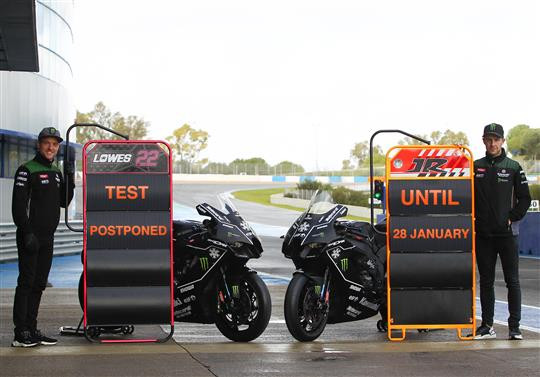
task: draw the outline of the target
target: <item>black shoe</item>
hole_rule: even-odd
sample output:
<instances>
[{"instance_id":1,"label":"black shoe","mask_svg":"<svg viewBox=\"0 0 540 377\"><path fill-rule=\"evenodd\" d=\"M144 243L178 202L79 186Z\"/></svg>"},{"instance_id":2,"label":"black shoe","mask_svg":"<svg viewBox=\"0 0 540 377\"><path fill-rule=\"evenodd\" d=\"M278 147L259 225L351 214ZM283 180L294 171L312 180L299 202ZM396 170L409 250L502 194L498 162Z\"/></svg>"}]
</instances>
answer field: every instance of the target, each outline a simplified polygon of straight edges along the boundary
<instances>
[{"instance_id":1,"label":"black shoe","mask_svg":"<svg viewBox=\"0 0 540 377\"><path fill-rule=\"evenodd\" d=\"M42 334L40 330L35 330L31 333L35 341L39 342L39 344L44 345L54 345L58 343L57 339L51 338L46 336Z\"/></svg>"},{"instance_id":2,"label":"black shoe","mask_svg":"<svg viewBox=\"0 0 540 377\"><path fill-rule=\"evenodd\" d=\"M513 328L509 329L509 339L512 340L522 340L523 338L523 337L519 328Z\"/></svg>"},{"instance_id":3,"label":"black shoe","mask_svg":"<svg viewBox=\"0 0 540 377\"><path fill-rule=\"evenodd\" d=\"M14 339L12 342L12 347L33 347L39 344L39 341L36 341L34 337L32 335L30 331L21 331L15 335Z\"/></svg>"},{"instance_id":4,"label":"black shoe","mask_svg":"<svg viewBox=\"0 0 540 377\"><path fill-rule=\"evenodd\" d=\"M494 329L493 326L486 325L482 324L481 326L477 328L475 337L474 338L475 340L492 339L496 338L496 334Z\"/></svg>"}]
</instances>

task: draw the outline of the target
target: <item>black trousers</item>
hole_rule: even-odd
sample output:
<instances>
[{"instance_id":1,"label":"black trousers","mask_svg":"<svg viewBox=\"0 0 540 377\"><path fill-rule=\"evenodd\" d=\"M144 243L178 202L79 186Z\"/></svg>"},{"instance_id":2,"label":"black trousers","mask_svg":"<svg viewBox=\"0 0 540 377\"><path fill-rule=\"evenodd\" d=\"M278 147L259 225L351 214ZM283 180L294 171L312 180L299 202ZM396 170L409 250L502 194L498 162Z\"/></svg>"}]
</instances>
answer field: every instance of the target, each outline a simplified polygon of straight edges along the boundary
<instances>
[{"instance_id":1,"label":"black trousers","mask_svg":"<svg viewBox=\"0 0 540 377\"><path fill-rule=\"evenodd\" d=\"M18 251L18 260L19 274L15 294L13 310L13 320L15 327L15 333L26 330L35 330L37 327L37 319L42 293L46 286L48 277L52 262L54 235L36 235L39 241L40 246L38 252L30 252L24 248L23 235L18 229L16 235L16 239Z\"/></svg>"},{"instance_id":2,"label":"black trousers","mask_svg":"<svg viewBox=\"0 0 540 377\"><path fill-rule=\"evenodd\" d=\"M521 317L521 292L519 278L519 258L517 241L517 237L491 237L485 238L478 236L476 238L476 257L480 278L480 296L482 312L482 324L493 325L495 298L494 288L496 260L498 254L500 257L506 286L508 290L508 303L509 313L508 324L509 328L518 328Z\"/></svg>"}]
</instances>

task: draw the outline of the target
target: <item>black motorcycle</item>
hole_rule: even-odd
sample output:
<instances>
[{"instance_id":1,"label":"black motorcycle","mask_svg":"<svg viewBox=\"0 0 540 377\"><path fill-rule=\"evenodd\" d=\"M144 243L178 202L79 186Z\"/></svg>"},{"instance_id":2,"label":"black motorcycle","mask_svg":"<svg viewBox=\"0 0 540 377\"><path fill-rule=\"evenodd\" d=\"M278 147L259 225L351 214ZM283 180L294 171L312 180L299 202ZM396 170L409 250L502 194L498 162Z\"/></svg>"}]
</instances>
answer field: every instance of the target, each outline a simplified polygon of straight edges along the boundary
<instances>
[{"instance_id":1,"label":"black motorcycle","mask_svg":"<svg viewBox=\"0 0 540 377\"><path fill-rule=\"evenodd\" d=\"M244 342L251 341L261 335L268 325L271 314L271 298L267 287L257 273L246 266L247 261L252 258L259 258L263 251L260 240L250 226L239 214L231 202L224 199L222 211L206 203L200 204L196 207L199 214L210 218L201 221L173 221L174 262L174 317L176 322L215 323L220 332L230 340ZM133 326L122 326L117 329L101 328L88 328L91 336L98 336L102 333L119 332L126 334L133 332ZM79 283L79 298L82 304L83 286Z\"/></svg>"},{"instance_id":2,"label":"black motorcycle","mask_svg":"<svg viewBox=\"0 0 540 377\"><path fill-rule=\"evenodd\" d=\"M296 270L286 292L284 306L284 313L287 326L291 334L299 341L311 341L320 336L327 324L359 320L374 316L380 312L382 319L377 322L378 331L386 331L386 287L385 283L386 243L385 236L374 231L371 225L367 222L339 220L347 215L348 207L334 204L330 194L325 191L316 191L307 210L297 219L285 235L282 250L285 257L293 260ZM382 231L386 224L378 224Z\"/></svg>"}]
</instances>

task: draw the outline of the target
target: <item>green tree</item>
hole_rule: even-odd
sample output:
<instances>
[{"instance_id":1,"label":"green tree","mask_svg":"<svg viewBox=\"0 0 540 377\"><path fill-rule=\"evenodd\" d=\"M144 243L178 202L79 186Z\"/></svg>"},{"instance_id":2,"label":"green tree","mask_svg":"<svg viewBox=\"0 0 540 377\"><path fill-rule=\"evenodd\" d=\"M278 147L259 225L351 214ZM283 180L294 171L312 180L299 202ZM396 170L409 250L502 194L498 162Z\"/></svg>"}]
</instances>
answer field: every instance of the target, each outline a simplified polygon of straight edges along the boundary
<instances>
[{"instance_id":1,"label":"green tree","mask_svg":"<svg viewBox=\"0 0 540 377\"><path fill-rule=\"evenodd\" d=\"M465 146L469 145L469 141L467 136L463 131L455 132L449 129L443 132L439 131L433 131L428 138L426 135L416 135L423 139L431 141L435 145L461 145ZM410 137L404 137L398 141L398 145L425 145L424 143L418 140L414 139Z\"/></svg>"},{"instance_id":2,"label":"green tree","mask_svg":"<svg viewBox=\"0 0 540 377\"><path fill-rule=\"evenodd\" d=\"M527 136L524 142L524 148L526 152L525 157L527 159L532 159L536 160L540 158L540 128L534 128L536 129L531 129L527 132L526 136Z\"/></svg>"},{"instance_id":3,"label":"green tree","mask_svg":"<svg viewBox=\"0 0 540 377\"><path fill-rule=\"evenodd\" d=\"M354 169L354 166L349 159L346 159L342 161L342 170L350 170Z\"/></svg>"},{"instance_id":4,"label":"green tree","mask_svg":"<svg viewBox=\"0 0 540 377\"><path fill-rule=\"evenodd\" d=\"M431 135L434 144L445 145L460 145L465 146L469 145L469 141L467 135L461 131L457 132L453 132L452 130L448 129L441 135L439 131L434 131Z\"/></svg>"},{"instance_id":5,"label":"green tree","mask_svg":"<svg viewBox=\"0 0 540 377\"><path fill-rule=\"evenodd\" d=\"M282 175L287 174L293 174L302 173L306 170L300 165L289 161L283 161L273 166L275 167L272 167L274 173Z\"/></svg>"},{"instance_id":6,"label":"green tree","mask_svg":"<svg viewBox=\"0 0 540 377\"><path fill-rule=\"evenodd\" d=\"M378 166L385 165L386 159L386 158L385 154L383 150L379 145L375 145L373 148L373 164L374 166ZM368 158L365 159L362 164L362 167L368 167L370 166L369 153L369 149L368 152Z\"/></svg>"},{"instance_id":7,"label":"green tree","mask_svg":"<svg viewBox=\"0 0 540 377\"><path fill-rule=\"evenodd\" d=\"M225 163L215 162L210 162L203 168L202 172L206 174L232 174L232 170L229 165Z\"/></svg>"},{"instance_id":8,"label":"green tree","mask_svg":"<svg viewBox=\"0 0 540 377\"><path fill-rule=\"evenodd\" d=\"M362 142L356 143L350 153L351 160L356 161L358 168L364 167L368 167L370 163L369 143L367 140ZM378 144L373 147L373 161L374 165L385 165L385 155L382 149ZM348 167L353 168L353 164L349 160L344 160L343 163L345 167L346 161L349 161Z\"/></svg>"},{"instance_id":9,"label":"green tree","mask_svg":"<svg viewBox=\"0 0 540 377\"><path fill-rule=\"evenodd\" d=\"M520 124L509 130L507 138L507 146L509 151L515 156L520 156L526 159L538 159L540 152L540 128L532 128L524 124Z\"/></svg>"},{"instance_id":10,"label":"green tree","mask_svg":"<svg viewBox=\"0 0 540 377\"><path fill-rule=\"evenodd\" d=\"M240 159L238 158L232 161L229 165L234 174L246 174L251 175L270 174L270 166L263 158L257 157L253 157L248 159Z\"/></svg>"},{"instance_id":11,"label":"green tree","mask_svg":"<svg viewBox=\"0 0 540 377\"><path fill-rule=\"evenodd\" d=\"M185 124L173 131L172 135L165 138L169 143L175 154L175 159L181 163L185 162L191 164L195 162L200 152L206 148L208 144L209 135L207 131L193 129L189 124Z\"/></svg>"},{"instance_id":12,"label":"green tree","mask_svg":"<svg viewBox=\"0 0 540 377\"><path fill-rule=\"evenodd\" d=\"M128 135L130 139L143 139L147 134L150 123L134 115L130 115L126 117L122 116L119 112L113 112L101 101L95 105L93 110L87 113L82 113L77 110L76 123L95 123L111 129L122 134ZM76 142L83 144L90 140L107 139L120 139L120 137L103 130L96 127L76 127Z\"/></svg>"},{"instance_id":13,"label":"green tree","mask_svg":"<svg viewBox=\"0 0 540 377\"><path fill-rule=\"evenodd\" d=\"M359 167L363 164L365 160L369 158L369 143L368 141L364 141L362 142L356 143L350 153L351 160L356 161L357 166Z\"/></svg>"},{"instance_id":14,"label":"green tree","mask_svg":"<svg viewBox=\"0 0 540 377\"><path fill-rule=\"evenodd\" d=\"M406 136L398 141L398 145L424 145L426 144L416 139ZM426 135L415 135L421 138L426 140L428 139Z\"/></svg>"},{"instance_id":15,"label":"green tree","mask_svg":"<svg viewBox=\"0 0 540 377\"><path fill-rule=\"evenodd\" d=\"M113 129L121 134L128 135L130 140L140 140L144 139L147 135L148 131L149 123L142 118L132 115L125 117L121 117L115 125Z\"/></svg>"}]
</instances>

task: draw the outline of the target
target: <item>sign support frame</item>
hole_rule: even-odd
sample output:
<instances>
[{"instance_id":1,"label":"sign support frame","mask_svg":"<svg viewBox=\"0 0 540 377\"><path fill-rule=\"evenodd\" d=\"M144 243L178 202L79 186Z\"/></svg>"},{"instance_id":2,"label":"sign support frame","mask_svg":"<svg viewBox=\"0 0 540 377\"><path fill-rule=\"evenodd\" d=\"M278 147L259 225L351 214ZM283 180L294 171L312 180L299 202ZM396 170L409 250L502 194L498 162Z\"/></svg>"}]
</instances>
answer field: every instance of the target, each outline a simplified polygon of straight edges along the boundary
<instances>
[{"instance_id":1,"label":"sign support frame","mask_svg":"<svg viewBox=\"0 0 540 377\"><path fill-rule=\"evenodd\" d=\"M387 331L389 340L394 341L401 341L405 339L407 330L415 329L419 330L440 329L455 329L460 340L470 340L474 339L476 327L476 260L474 212L474 173L472 152L467 147L456 145L411 145L407 146L395 146L389 149L386 155L385 184L386 188L386 207L387 221L386 225L387 263ZM391 223L390 194L389 183L393 180L418 180L418 177L407 177L391 178L391 153L398 149L423 149L427 150L444 149L458 149L463 151L463 155L467 158L469 166L469 177L424 177L420 179L436 179L469 180L471 193L471 239L472 245L471 256L472 260L471 285L471 295L472 317L468 323L440 324L424 324L420 323L410 324L404 324L394 323L394 318L392 318L392 306L391 268ZM465 329L471 330L472 336L466 336L461 332ZM395 337L391 334L394 331L400 332L400 336Z\"/></svg>"}]
</instances>

